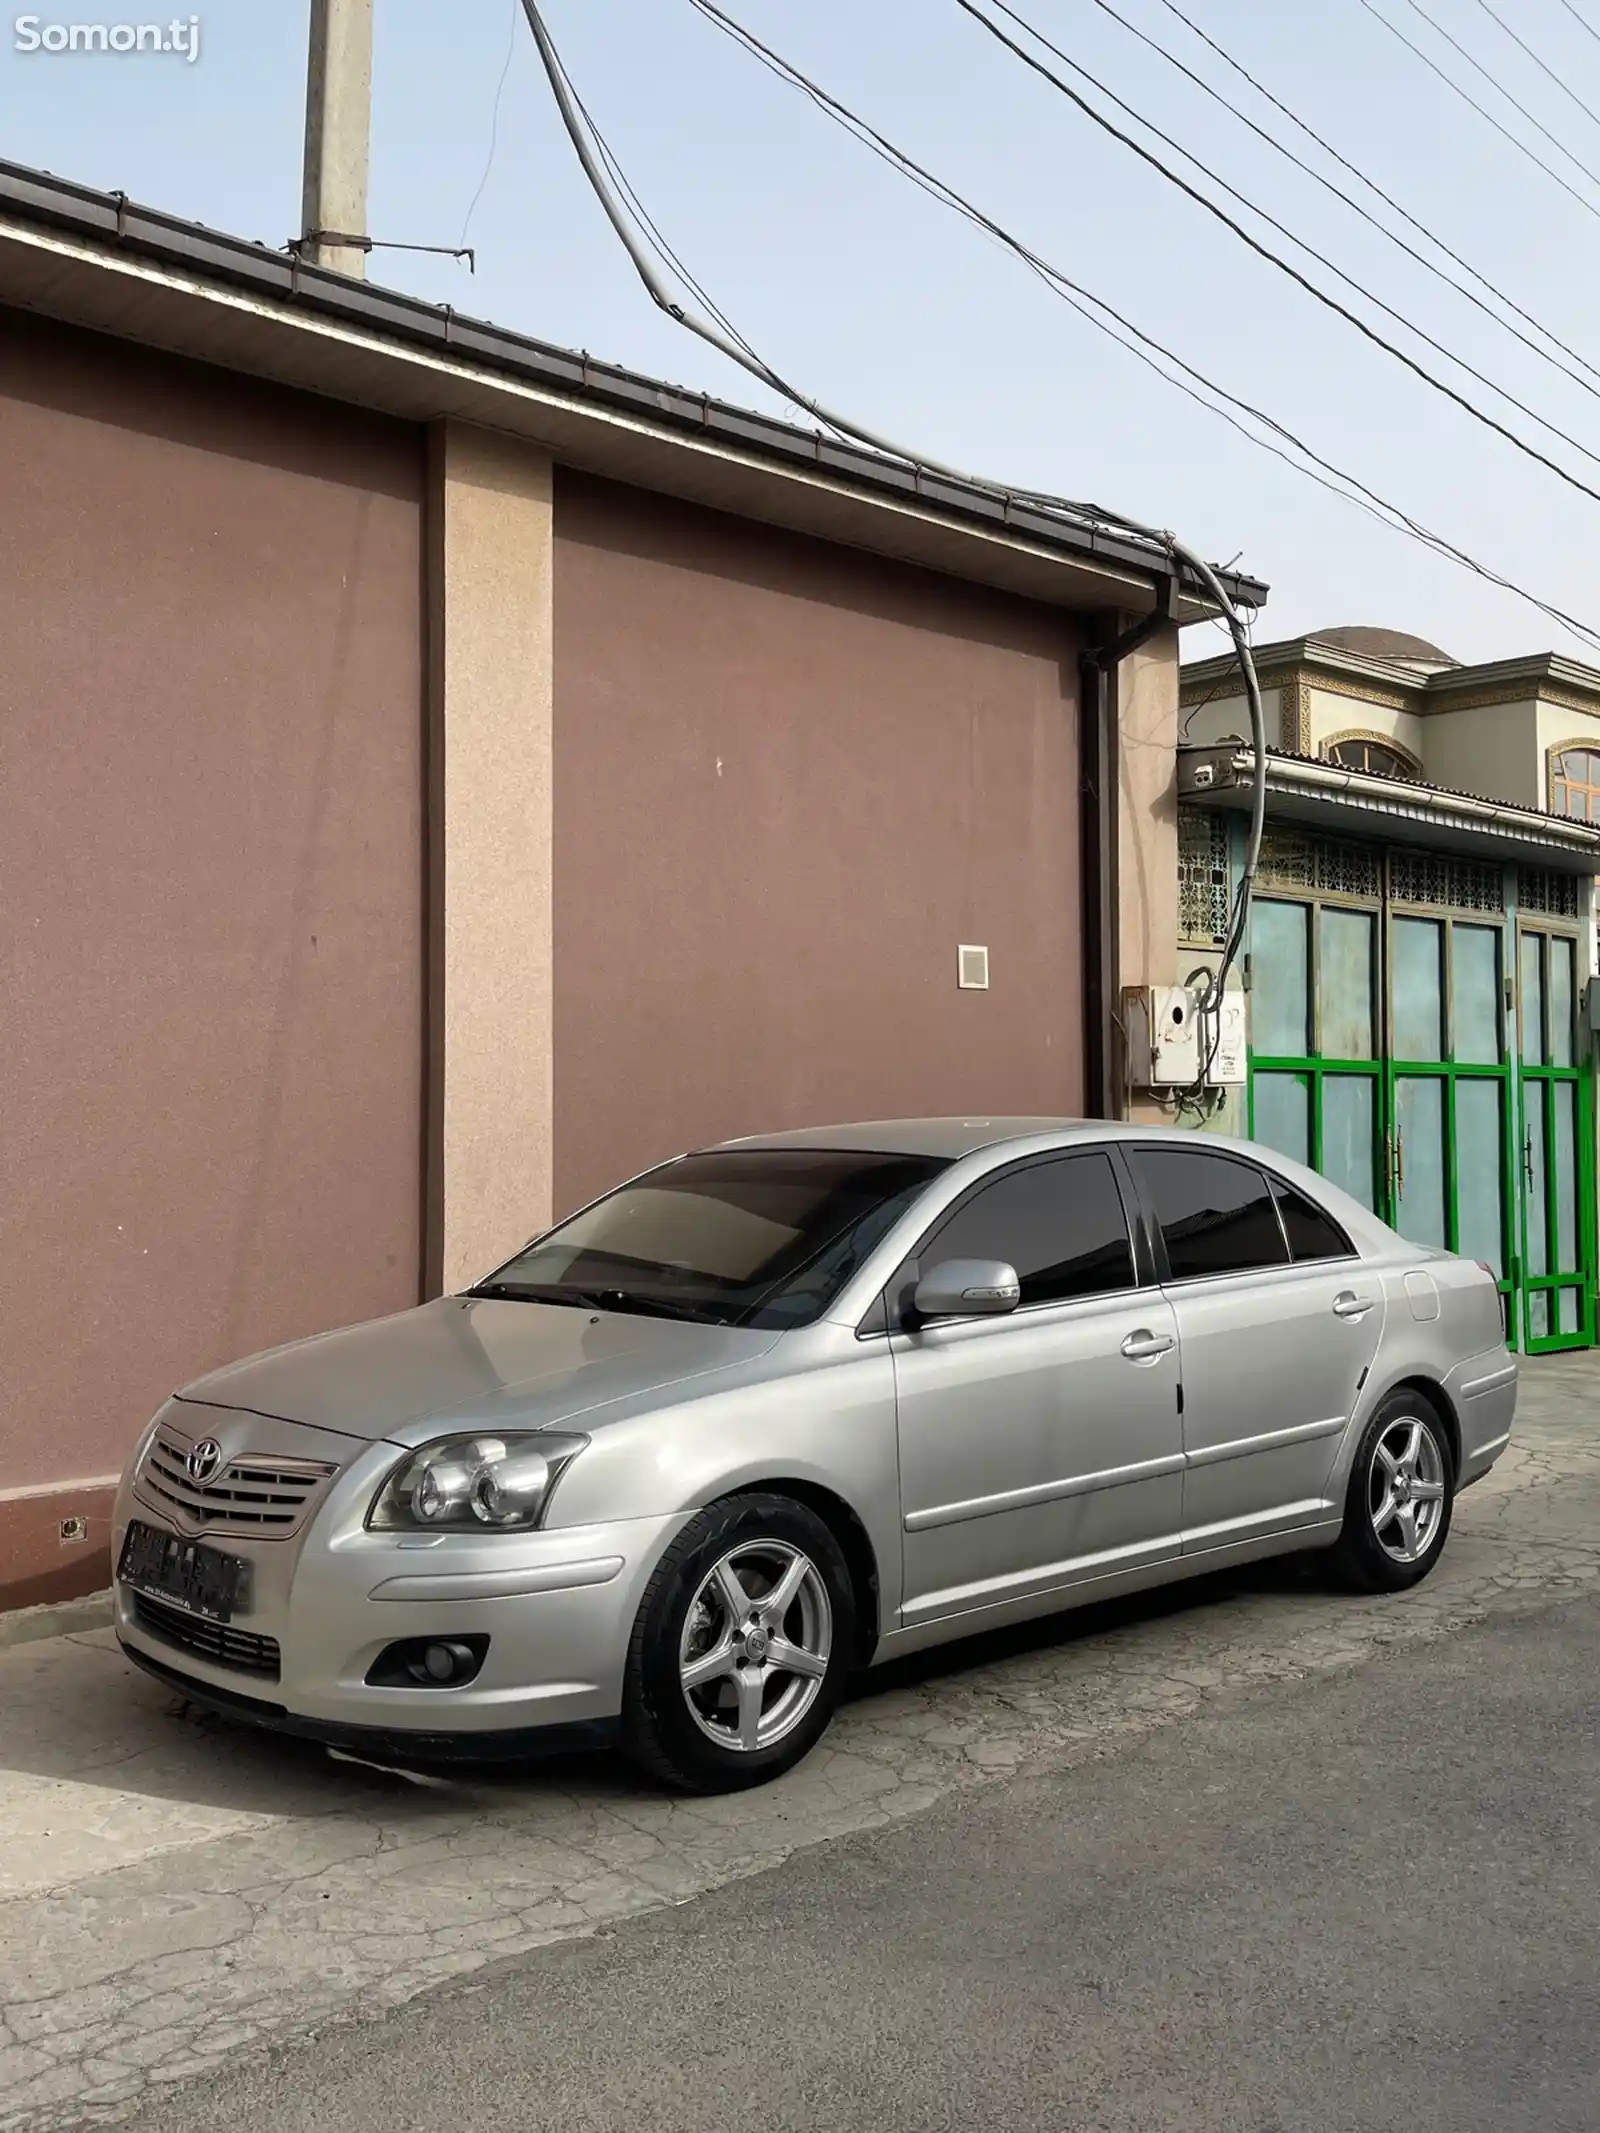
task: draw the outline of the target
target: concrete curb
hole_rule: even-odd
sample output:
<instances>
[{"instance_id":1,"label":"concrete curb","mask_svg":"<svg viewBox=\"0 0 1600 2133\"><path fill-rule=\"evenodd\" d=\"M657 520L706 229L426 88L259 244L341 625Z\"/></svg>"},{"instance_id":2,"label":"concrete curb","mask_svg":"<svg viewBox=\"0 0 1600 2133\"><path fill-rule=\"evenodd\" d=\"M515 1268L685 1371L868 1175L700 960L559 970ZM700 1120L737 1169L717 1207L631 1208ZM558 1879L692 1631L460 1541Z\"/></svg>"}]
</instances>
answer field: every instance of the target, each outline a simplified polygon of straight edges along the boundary
<instances>
[{"instance_id":1,"label":"concrete curb","mask_svg":"<svg viewBox=\"0 0 1600 2133\"><path fill-rule=\"evenodd\" d=\"M112 1622L112 1592L108 1589L73 1600L22 1609L0 1615L0 1650L58 1636L104 1628Z\"/></svg>"}]
</instances>

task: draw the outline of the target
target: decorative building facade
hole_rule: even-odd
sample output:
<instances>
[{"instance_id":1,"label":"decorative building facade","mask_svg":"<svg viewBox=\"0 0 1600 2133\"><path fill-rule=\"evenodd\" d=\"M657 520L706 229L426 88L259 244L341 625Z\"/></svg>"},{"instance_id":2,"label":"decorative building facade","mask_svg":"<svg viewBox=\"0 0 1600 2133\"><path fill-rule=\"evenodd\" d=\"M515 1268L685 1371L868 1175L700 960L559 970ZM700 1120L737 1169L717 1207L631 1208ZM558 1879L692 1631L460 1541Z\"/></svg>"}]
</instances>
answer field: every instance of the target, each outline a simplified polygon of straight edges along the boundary
<instances>
[{"instance_id":1,"label":"decorative building facade","mask_svg":"<svg viewBox=\"0 0 1600 2133\"><path fill-rule=\"evenodd\" d=\"M1594 875L1600 867L1600 674L1554 656L1466 670L1418 640L1354 629L1267 647L1257 654L1268 708L1267 825L1248 935L1249 1077L1235 1127L1314 1166L1412 1238L1487 1261L1498 1274L1513 1344L1534 1352L1596 1343L1596 1157L1589 981L1595 969ZM1240 868L1255 754L1242 730L1243 701L1226 661L1184 669L1178 778L1180 937L1199 962L1214 948Z\"/></svg>"}]
</instances>

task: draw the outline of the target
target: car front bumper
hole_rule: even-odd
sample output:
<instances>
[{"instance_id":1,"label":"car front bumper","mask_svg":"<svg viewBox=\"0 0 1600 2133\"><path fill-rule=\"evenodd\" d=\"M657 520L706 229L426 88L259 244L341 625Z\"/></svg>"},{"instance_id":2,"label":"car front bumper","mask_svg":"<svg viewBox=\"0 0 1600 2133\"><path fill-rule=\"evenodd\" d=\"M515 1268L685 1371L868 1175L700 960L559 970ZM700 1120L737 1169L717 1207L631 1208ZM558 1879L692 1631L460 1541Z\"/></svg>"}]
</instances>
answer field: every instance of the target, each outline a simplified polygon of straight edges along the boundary
<instances>
[{"instance_id":1,"label":"car front bumper","mask_svg":"<svg viewBox=\"0 0 1600 2133\"><path fill-rule=\"evenodd\" d=\"M195 1673L153 1656L147 1641L137 1645L123 1636L120 1647L131 1662L194 1705L250 1727L308 1741L375 1763L409 1765L517 1762L563 1754L599 1751L614 1747L620 1735L620 1717L538 1724L523 1728L466 1731L320 1720L289 1710L285 1705L203 1680Z\"/></svg>"},{"instance_id":2,"label":"car front bumper","mask_svg":"<svg viewBox=\"0 0 1600 2133\"><path fill-rule=\"evenodd\" d=\"M114 1520L115 1563L130 1519L206 1543L251 1564L250 1595L221 1640L210 1626L163 1601L152 1606L119 1578L114 1592L114 1627L127 1656L191 1700L253 1724L388 1758L403 1749L418 1757L515 1755L553 1746L594 1744L614 1733L621 1708L627 1648L645 1586L685 1515L512 1534L411 1535L366 1530L365 1512L401 1453L393 1445L358 1443L255 1418L252 1445L287 1456L348 1455L300 1531L275 1539L184 1527L130 1477L121 1485ZM489 1639L480 1671L460 1686L379 1686L365 1678L390 1644L476 1636ZM179 1416L191 1433L216 1411Z\"/></svg>"}]
</instances>

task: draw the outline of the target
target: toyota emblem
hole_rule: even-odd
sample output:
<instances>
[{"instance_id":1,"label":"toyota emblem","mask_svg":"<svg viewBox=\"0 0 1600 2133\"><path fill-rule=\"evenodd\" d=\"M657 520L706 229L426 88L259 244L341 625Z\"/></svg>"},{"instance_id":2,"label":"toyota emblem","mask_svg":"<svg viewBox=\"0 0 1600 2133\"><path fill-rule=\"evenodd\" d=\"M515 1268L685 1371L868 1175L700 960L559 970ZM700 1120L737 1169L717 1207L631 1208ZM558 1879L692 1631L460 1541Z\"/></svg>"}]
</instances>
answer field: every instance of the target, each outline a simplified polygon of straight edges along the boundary
<instances>
[{"instance_id":1,"label":"toyota emblem","mask_svg":"<svg viewBox=\"0 0 1600 2133\"><path fill-rule=\"evenodd\" d=\"M203 1486L211 1481L221 1466L223 1458L222 1449L217 1440L208 1438L194 1445L187 1456L186 1466L189 1479L198 1486Z\"/></svg>"}]
</instances>

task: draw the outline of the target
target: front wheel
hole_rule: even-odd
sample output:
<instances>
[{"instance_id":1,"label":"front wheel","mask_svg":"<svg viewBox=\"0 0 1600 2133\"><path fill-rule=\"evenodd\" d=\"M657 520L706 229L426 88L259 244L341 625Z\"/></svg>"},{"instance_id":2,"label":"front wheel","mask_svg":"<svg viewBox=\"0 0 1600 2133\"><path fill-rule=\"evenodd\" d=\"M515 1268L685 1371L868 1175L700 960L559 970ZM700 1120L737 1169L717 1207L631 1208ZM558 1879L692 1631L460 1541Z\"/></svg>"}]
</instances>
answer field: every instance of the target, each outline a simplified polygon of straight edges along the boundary
<instances>
[{"instance_id":1,"label":"front wheel","mask_svg":"<svg viewBox=\"0 0 1600 2133\"><path fill-rule=\"evenodd\" d=\"M1341 1535L1330 1555L1338 1580L1350 1589L1370 1593L1403 1591L1419 1583L1437 1563L1451 1524L1455 1486L1454 1464L1448 1435L1434 1406L1423 1395L1403 1389L1383 1401L1363 1433L1352 1468Z\"/></svg>"},{"instance_id":2,"label":"front wheel","mask_svg":"<svg viewBox=\"0 0 1600 2133\"><path fill-rule=\"evenodd\" d=\"M645 1592L630 1643L624 1689L624 1746L647 1771L682 1790L725 1792L774 1779L801 1761L825 1732L843 1692L855 1639L853 1591L847 1564L830 1528L807 1507L785 1496L752 1492L726 1499L696 1515L668 1549Z\"/></svg>"}]
</instances>

